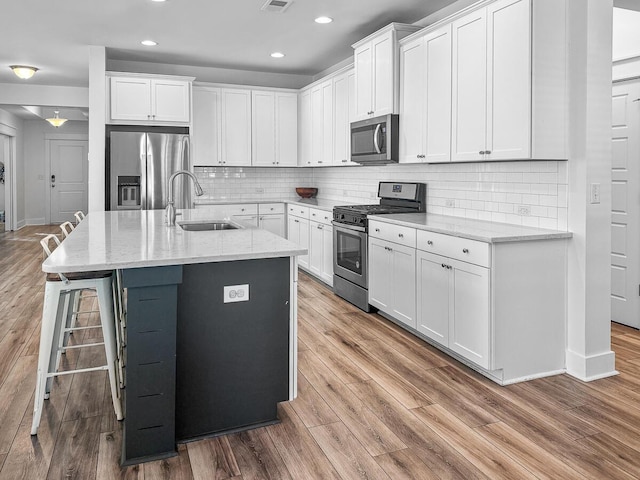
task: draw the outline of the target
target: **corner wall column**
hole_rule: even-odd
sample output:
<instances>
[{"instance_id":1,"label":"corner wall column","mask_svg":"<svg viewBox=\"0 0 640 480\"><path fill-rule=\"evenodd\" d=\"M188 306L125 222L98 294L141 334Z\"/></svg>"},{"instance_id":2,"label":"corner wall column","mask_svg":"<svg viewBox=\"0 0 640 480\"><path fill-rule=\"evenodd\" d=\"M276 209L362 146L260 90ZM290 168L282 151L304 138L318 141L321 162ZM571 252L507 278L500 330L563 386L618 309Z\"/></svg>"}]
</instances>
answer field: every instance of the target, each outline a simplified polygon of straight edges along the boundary
<instances>
[{"instance_id":1,"label":"corner wall column","mask_svg":"<svg viewBox=\"0 0 640 480\"><path fill-rule=\"evenodd\" d=\"M569 230L574 233L568 249L567 373L584 381L615 375L615 355L610 346L611 277L610 264L611 240L611 117L612 30L613 0L572 0L566 3L569 38L568 76L569 82L569 210L568 214ZM600 189L600 203L591 203L591 188L596 183Z\"/></svg>"}]
</instances>

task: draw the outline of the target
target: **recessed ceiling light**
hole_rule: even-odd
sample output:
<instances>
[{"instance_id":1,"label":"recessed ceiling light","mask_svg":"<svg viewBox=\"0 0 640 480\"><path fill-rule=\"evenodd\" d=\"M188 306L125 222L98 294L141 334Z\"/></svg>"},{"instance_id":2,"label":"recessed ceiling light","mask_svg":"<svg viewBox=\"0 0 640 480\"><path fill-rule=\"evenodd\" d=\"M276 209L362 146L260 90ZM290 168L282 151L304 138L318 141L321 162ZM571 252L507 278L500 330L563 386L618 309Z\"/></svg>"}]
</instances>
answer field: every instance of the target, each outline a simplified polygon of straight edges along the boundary
<instances>
[{"instance_id":1,"label":"recessed ceiling light","mask_svg":"<svg viewBox=\"0 0 640 480\"><path fill-rule=\"evenodd\" d=\"M157 42L156 42L152 40L144 40L140 43L143 45L148 46L154 46L158 45Z\"/></svg>"},{"instance_id":2,"label":"recessed ceiling light","mask_svg":"<svg viewBox=\"0 0 640 480\"><path fill-rule=\"evenodd\" d=\"M161 3L159 2L164 2L167 0L151 0L151 1Z\"/></svg>"},{"instance_id":3,"label":"recessed ceiling light","mask_svg":"<svg viewBox=\"0 0 640 480\"><path fill-rule=\"evenodd\" d=\"M332 18L325 16L321 16L315 19L316 24L317 23L322 24L327 24L332 22L333 20Z\"/></svg>"},{"instance_id":4,"label":"recessed ceiling light","mask_svg":"<svg viewBox=\"0 0 640 480\"><path fill-rule=\"evenodd\" d=\"M282 58L286 55L280 52L273 52L272 54L271 52L271 57L276 58Z\"/></svg>"}]
</instances>

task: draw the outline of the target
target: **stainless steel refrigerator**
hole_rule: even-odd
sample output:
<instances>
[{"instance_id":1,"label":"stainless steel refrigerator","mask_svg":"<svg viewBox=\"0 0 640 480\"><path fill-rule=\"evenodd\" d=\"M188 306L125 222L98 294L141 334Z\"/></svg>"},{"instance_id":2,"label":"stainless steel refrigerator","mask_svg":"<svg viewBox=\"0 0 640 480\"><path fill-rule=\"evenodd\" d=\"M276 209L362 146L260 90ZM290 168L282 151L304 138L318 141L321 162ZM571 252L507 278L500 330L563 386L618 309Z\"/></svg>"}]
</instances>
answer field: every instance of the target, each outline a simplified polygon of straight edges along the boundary
<instances>
[{"instance_id":1,"label":"stainless steel refrigerator","mask_svg":"<svg viewBox=\"0 0 640 480\"><path fill-rule=\"evenodd\" d=\"M126 210L139 209L148 210L165 208L167 204L168 182L170 176L177 170L189 170L189 139L188 130L163 128L153 129L147 127L146 131L119 131L114 128L108 131L107 148L109 175L107 208L111 210ZM190 185L186 176L182 175L174 179L175 208L191 208L191 196ZM120 127L129 130L134 127Z\"/></svg>"}]
</instances>

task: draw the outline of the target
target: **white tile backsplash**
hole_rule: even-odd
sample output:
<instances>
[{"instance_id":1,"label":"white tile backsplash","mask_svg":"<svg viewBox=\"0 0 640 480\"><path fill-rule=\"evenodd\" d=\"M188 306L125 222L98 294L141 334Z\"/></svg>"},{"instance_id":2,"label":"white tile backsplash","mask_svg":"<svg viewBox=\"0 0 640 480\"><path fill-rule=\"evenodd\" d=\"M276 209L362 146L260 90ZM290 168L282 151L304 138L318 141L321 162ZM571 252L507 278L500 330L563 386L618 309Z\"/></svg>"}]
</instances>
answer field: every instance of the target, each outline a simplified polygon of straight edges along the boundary
<instances>
[{"instance_id":1,"label":"white tile backsplash","mask_svg":"<svg viewBox=\"0 0 640 480\"><path fill-rule=\"evenodd\" d=\"M376 203L378 181L427 182L427 211L433 213L562 230L567 230L567 161L514 161L512 162L432 164L409 164L368 167L275 168L231 167L196 167L195 171L205 191L205 200L251 200L296 198L295 187L310 186L319 188L318 198L353 204ZM528 210L529 215L518 214Z\"/></svg>"}]
</instances>

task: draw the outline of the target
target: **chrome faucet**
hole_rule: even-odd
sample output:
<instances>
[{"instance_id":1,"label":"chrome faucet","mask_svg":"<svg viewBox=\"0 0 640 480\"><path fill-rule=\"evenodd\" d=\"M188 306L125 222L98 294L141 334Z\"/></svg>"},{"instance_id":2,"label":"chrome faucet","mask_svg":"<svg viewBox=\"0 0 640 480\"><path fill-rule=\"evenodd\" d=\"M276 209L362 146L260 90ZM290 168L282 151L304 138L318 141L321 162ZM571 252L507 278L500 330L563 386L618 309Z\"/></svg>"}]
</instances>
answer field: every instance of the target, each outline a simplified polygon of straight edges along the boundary
<instances>
[{"instance_id":1,"label":"chrome faucet","mask_svg":"<svg viewBox=\"0 0 640 480\"><path fill-rule=\"evenodd\" d=\"M172 174L168 181L168 201L165 214L166 218L166 223L170 226L175 225L176 215L174 204L174 199L173 186L174 180L178 175L183 174L189 176L193 180L195 187L195 192L196 196L203 196L203 191L196 177L190 172L186 170L179 170Z\"/></svg>"}]
</instances>

